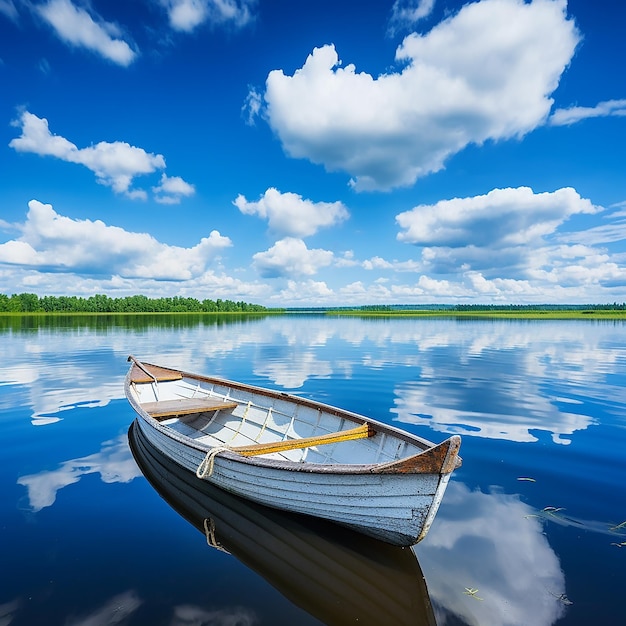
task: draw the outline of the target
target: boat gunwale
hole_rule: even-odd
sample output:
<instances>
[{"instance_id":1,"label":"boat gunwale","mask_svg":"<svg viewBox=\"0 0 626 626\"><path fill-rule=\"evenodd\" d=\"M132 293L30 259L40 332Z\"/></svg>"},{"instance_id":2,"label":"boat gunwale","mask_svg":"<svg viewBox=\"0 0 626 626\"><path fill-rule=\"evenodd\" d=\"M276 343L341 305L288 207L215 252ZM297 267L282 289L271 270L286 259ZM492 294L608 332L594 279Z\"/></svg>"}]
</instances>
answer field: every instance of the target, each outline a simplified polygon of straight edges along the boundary
<instances>
[{"instance_id":1,"label":"boat gunwale","mask_svg":"<svg viewBox=\"0 0 626 626\"><path fill-rule=\"evenodd\" d=\"M369 423L377 432L386 434L419 447L423 451L390 462L361 464L296 462L283 459L273 459L260 456L247 457L225 448L219 453L219 457L236 462L263 468L318 474L332 474L343 475L350 474L381 475L394 473L398 467L398 473L424 475L429 474L449 474L460 466L462 460L458 455L460 440L459 435L453 435L439 444L430 441L374 419L340 408L285 392L234 381L223 378L198 374L145 362L129 357L133 364L138 362L145 366L157 367L179 373L185 378L253 393L315 409L319 409L330 414L358 424ZM205 454L217 447L197 440L180 433L157 420L144 410L131 390L131 376L133 365L130 366L125 379L125 395L136 413L151 427L183 445ZM427 456L435 449L448 446L440 468L433 471L401 471L400 466L410 465L412 460Z\"/></svg>"}]
</instances>

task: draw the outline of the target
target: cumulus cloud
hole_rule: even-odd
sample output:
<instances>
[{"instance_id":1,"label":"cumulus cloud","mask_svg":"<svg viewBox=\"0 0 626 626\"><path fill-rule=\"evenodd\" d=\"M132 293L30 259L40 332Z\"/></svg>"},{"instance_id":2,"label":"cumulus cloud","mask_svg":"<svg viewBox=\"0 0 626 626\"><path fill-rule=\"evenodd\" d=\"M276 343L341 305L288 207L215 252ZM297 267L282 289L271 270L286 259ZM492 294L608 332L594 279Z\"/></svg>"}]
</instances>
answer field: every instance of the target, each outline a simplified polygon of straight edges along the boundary
<instances>
[{"instance_id":1,"label":"cumulus cloud","mask_svg":"<svg viewBox=\"0 0 626 626\"><path fill-rule=\"evenodd\" d=\"M67 162L83 165L95 174L99 183L110 187L117 193L121 193L133 199L146 199L147 195L143 189L131 189L134 177L149 174L166 167L163 155L150 153L124 142L101 142L86 148L80 148L65 138L51 133L47 119L39 117L25 110L14 124L21 127L21 136L10 141L9 146L19 152L33 153L42 156L52 156ZM155 192L169 198L193 194L193 186L178 177L168 177L163 175L160 186L155 188Z\"/></svg>"},{"instance_id":2,"label":"cumulus cloud","mask_svg":"<svg viewBox=\"0 0 626 626\"><path fill-rule=\"evenodd\" d=\"M160 280L187 280L204 273L209 263L226 247L231 246L231 240L214 230L193 247L185 248L163 244L148 234L128 232L119 227L109 226L99 220L76 220L57 214L50 205L31 199L26 223L22 227L22 234L19 238L0 244L0 264L57 272L71 272L96 275L117 275L123 278L148 278Z\"/></svg>"},{"instance_id":3,"label":"cumulus cloud","mask_svg":"<svg viewBox=\"0 0 626 626\"><path fill-rule=\"evenodd\" d=\"M484 195L440 201L433 205L420 205L396 216L396 221L404 231L398 234L399 241L421 245L464 247L470 243L477 247L502 247L531 243L550 233L571 216L580 213L594 214L599 210L587 199L582 198L573 188L563 188L554 192L536 193L529 187L495 189Z\"/></svg>"},{"instance_id":4,"label":"cumulus cloud","mask_svg":"<svg viewBox=\"0 0 626 626\"><path fill-rule=\"evenodd\" d=\"M333 296L333 292L324 281L315 281L310 279L303 281L288 280L286 288L281 290L276 299L280 302L284 302L327 302L329 298Z\"/></svg>"},{"instance_id":5,"label":"cumulus cloud","mask_svg":"<svg viewBox=\"0 0 626 626\"><path fill-rule=\"evenodd\" d=\"M256 215L263 219L267 219L271 230L280 235L296 237L304 237L315 234L320 228L333 226L347 219L349 215L345 206L340 202L314 202L294 193L282 193L274 188L269 188L257 202L249 202L241 193L233 203L243 214Z\"/></svg>"},{"instance_id":6,"label":"cumulus cloud","mask_svg":"<svg viewBox=\"0 0 626 626\"><path fill-rule=\"evenodd\" d=\"M375 256L359 262L350 254L348 265L341 259L333 263L335 267L358 265L373 275L370 283L357 281L336 289L338 297L358 303L491 301L498 302L584 302L621 301L626 285L626 253L609 251L612 245L624 240L624 215L618 206L611 212L595 206L572 189L566 188L548 193L535 193L529 188L497 189L483 196L442 201L432 205L423 205L396 216L401 229L397 239L420 247L418 258L402 261ZM606 224L581 231L574 217L601 212ZM402 278L401 273L414 274L415 280Z\"/></svg>"},{"instance_id":7,"label":"cumulus cloud","mask_svg":"<svg viewBox=\"0 0 626 626\"><path fill-rule=\"evenodd\" d=\"M213 299L219 298L259 303L267 302L270 295L268 284L260 281L249 281L224 273L223 268L217 264L217 258L214 265L208 268L200 275L194 275L188 280L181 280L177 278L145 277L123 277L117 274L77 274L71 269L9 265L0 264L0 292L8 294L28 292L43 295L61 295L70 294L87 298L98 293L103 293L113 297L123 297L141 294L151 298L170 297L175 296L196 298L202 300L208 296Z\"/></svg>"},{"instance_id":8,"label":"cumulus cloud","mask_svg":"<svg viewBox=\"0 0 626 626\"><path fill-rule=\"evenodd\" d=\"M160 184L152 189L155 194L156 201L163 204L178 204L182 197L187 197L195 194L195 187L179 177L169 177L163 172L161 179Z\"/></svg>"},{"instance_id":9,"label":"cumulus cloud","mask_svg":"<svg viewBox=\"0 0 626 626\"><path fill-rule=\"evenodd\" d=\"M367 270L389 269L401 272L413 272L417 271L421 268L421 264L415 261L410 260L408 261L389 261L379 256L375 256L362 262L362 267Z\"/></svg>"},{"instance_id":10,"label":"cumulus cloud","mask_svg":"<svg viewBox=\"0 0 626 626\"><path fill-rule=\"evenodd\" d=\"M386 189L413 184L418 178L441 169L447 158L471 144L523 136L545 122L553 102L550 97L572 57L580 36L572 20L566 18L566 0L536 0L529 4L522 0L484 0L468 5L424 35L415 33L407 36L396 52L396 61L404 66L402 70L375 77L364 72L358 73L353 63L342 67L334 45L327 45L313 50L302 67L289 77L281 69L270 72L266 81L265 99L267 119L289 155L324 165L327 170L349 172L356 190Z\"/></svg>"},{"instance_id":11,"label":"cumulus cloud","mask_svg":"<svg viewBox=\"0 0 626 626\"><path fill-rule=\"evenodd\" d=\"M594 107L590 107L574 106L569 108L557 109L551 116L549 121L551 125L555 126L570 125L587 118L617 116L626 116L626 100L612 100L601 102Z\"/></svg>"},{"instance_id":12,"label":"cumulus cloud","mask_svg":"<svg viewBox=\"0 0 626 626\"><path fill-rule=\"evenodd\" d=\"M321 249L308 249L306 245L301 239L287 237L275 243L268 251L256 253L253 257L253 264L262 277L271 278L289 276L315 275L320 268L331 264L334 256L332 252Z\"/></svg>"},{"instance_id":13,"label":"cumulus cloud","mask_svg":"<svg viewBox=\"0 0 626 626\"><path fill-rule=\"evenodd\" d=\"M230 25L236 28L242 28L254 20L253 10L257 4L257 0L161 0L168 14L170 24L173 29L185 32L190 32L203 23L208 22L214 25Z\"/></svg>"},{"instance_id":14,"label":"cumulus cloud","mask_svg":"<svg viewBox=\"0 0 626 626\"><path fill-rule=\"evenodd\" d=\"M105 21L91 10L76 6L69 0L49 0L48 2L34 7L37 12L54 30L59 38L72 46L85 48L119 65L128 66L135 60L137 54L127 42L123 40L121 30L117 25Z\"/></svg>"},{"instance_id":15,"label":"cumulus cloud","mask_svg":"<svg viewBox=\"0 0 626 626\"><path fill-rule=\"evenodd\" d=\"M624 258L617 255L612 257L603 250L582 245L561 245L559 246L548 246L537 251L529 263L526 273L534 284L557 286L561 288L572 288L587 289L595 285L626 286L626 267L624 263Z\"/></svg>"},{"instance_id":16,"label":"cumulus cloud","mask_svg":"<svg viewBox=\"0 0 626 626\"><path fill-rule=\"evenodd\" d=\"M484 195L440 201L433 205L420 205L395 217L402 230L397 237L399 241L423 246L422 259L425 267L437 273L487 269L498 272L519 266L527 266L542 247L546 245L546 238L554 234L558 227L572 216L578 214L591 214L600 211L589 200L582 198L573 188L563 188L554 192L534 193L529 187L495 189Z\"/></svg>"}]
</instances>

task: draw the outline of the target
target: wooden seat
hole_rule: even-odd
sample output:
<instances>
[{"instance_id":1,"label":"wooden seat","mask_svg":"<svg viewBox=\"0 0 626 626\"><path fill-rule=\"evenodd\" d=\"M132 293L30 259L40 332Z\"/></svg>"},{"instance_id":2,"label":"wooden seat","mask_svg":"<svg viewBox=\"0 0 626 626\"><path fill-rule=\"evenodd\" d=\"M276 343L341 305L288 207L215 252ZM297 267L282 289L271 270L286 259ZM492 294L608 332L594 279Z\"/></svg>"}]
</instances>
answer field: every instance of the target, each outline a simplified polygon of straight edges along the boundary
<instances>
[{"instance_id":1,"label":"wooden seat","mask_svg":"<svg viewBox=\"0 0 626 626\"><path fill-rule=\"evenodd\" d=\"M141 403L142 408L150 415L155 418L160 420L165 418L204 412L228 409L229 410L237 407L237 402L211 397L198 397L196 398L184 398L152 402Z\"/></svg>"},{"instance_id":2,"label":"wooden seat","mask_svg":"<svg viewBox=\"0 0 626 626\"><path fill-rule=\"evenodd\" d=\"M352 440L371 437L375 435L377 431L369 424L365 423L354 428L311 437L291 439L273 442L253 444L229 448L230 450L244 456L252 456L297 449L302 449L315 446Z\"/></svg>"}]
</instances>

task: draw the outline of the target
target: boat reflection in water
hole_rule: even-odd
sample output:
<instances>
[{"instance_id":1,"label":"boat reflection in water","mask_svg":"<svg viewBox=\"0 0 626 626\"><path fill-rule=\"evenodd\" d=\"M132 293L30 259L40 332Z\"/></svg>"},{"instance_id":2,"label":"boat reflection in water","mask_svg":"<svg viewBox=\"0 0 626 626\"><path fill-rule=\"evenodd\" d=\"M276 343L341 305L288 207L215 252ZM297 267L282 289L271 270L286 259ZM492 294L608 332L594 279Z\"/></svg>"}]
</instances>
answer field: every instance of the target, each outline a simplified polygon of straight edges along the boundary
<instances>
[{"instance_id":1,"label":"boat reflection in water","mask_svg":"<svg viewBox=\"0 0 626 626\"><path fill-rule=\"evenodd\" d=\"M395 547L325 521L271 509L225 492L176 465L148 442L134 423L129 430L129 443L136 461L146 478L171 507L206 536L209 545L226 550L262 577L289 600L319 620L330 625L353 624L378 626L382 624L432 626L436 624L423 574L414 552L409 548Z\"/></svg>"}]
</instances>

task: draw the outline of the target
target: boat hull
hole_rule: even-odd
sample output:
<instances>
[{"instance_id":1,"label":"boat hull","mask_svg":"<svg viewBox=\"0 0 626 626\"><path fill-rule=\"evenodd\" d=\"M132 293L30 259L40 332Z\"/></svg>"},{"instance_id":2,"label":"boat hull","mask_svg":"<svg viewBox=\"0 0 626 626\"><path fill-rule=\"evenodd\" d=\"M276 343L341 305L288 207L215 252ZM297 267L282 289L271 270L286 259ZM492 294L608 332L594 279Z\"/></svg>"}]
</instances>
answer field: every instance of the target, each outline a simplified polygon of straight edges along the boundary
<instances>
[{"instance_id":1,"label":"boat hull","mask_svg":"<svg viewBox=\"0 0 626 626\"><path fill-rule=\"evenodd\" d=\"M427 531L439 505L450 474L403 475L397 474L352 474L324 472L299 472L244 463L216 455L212 475L206 480L229 492L267 506L330 520L394 545L407 546L415 544ZM202 451L185 446L138 417L137 425L148 441L170 459L194 474L206 455Z\"/></svg>"}]
</instances>

